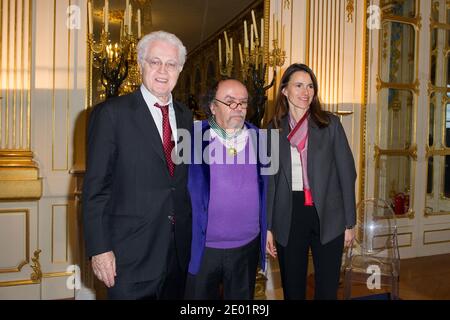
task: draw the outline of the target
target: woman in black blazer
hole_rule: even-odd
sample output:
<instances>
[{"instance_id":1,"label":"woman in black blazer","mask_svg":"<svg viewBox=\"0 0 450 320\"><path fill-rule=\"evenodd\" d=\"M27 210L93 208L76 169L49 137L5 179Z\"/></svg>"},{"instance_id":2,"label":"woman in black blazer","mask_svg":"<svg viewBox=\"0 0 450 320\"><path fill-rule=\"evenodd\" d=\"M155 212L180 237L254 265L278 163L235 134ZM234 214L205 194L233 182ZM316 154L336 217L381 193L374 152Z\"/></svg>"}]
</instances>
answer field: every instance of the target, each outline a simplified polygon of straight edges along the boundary
<instances>
[{"instance_id":1,"label":"woman in black blazer","mask_svg":"<svg viewBox=\"0 0 450 320\"><path fill-rule=\"evenodd\" d=\"M270 143L279 143L280 168L276 174L269 177L268 198L268 221L267 250L270 255L279 259L283 290L285 299L305 299L308 258L309 248L313 256L315 281L315 299L336 299L339 280L343 247L351 244L355 236L353 227L356 223L355 192L356 171L352 154L343 128L338 117L322 110L318 97L318 83L313 71L305 64L293 64L285 71L277 94L274 117L269 125L269 129L279 129L279 140Z\"/></svg>"}]
</instances>

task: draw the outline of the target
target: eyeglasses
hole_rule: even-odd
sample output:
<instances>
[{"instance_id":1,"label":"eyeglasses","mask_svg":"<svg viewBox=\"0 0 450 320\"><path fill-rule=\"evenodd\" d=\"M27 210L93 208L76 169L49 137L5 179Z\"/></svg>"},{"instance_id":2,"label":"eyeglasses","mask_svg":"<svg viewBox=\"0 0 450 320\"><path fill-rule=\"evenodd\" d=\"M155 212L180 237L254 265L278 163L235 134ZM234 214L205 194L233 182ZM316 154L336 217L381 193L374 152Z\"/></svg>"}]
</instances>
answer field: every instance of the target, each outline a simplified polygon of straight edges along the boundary
<instances>
[{"instance_id":1,"label":"eyeglasses","mask_svg":"<svg viewBox=\"0 0 450 320\"><path fill-rule=\"evenodd\" d=\"M248 105L248 102L235 102L227 103L220 100L216 98L213 100L215 100L225 105L231 109L233 110L237 109L238 106L241 106L242 109L247 109Z\"/></svg>"},{"instance_id":2,"label":"eyeglasses","mask_svg":"<svg viewBox=\"0 0 450 320\"><path fill-rule=\"evenodd\" d=\"M165 70L169 72L173 72L178 71L178 67L179 65L177 62L173 61L168 61L164 63L159 59L157 58L153 58L151 59L145 59L145 60L149 65L151 69L156 70L160 68L160 67L164 65Z\"/></svg>"}]
</instances>

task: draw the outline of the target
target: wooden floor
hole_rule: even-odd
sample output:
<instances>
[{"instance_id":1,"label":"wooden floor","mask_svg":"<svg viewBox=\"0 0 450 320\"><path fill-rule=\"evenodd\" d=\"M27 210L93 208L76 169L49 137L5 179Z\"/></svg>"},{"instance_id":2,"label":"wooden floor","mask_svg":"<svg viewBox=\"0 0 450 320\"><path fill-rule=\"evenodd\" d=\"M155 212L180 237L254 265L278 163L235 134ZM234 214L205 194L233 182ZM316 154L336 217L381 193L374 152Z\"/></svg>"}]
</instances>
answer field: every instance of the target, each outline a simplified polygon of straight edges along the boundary
<instances>
[{"instance_id":1,"label":"wooden floor","mask_svg":"<svg viewBox=\"0 0 450 320\"><path fill-rule=\"evenodd\" d=\"M400 299L405 300L450 300L450 254L440 255L401 260L400 275ZM281 300L283 297L279 275L279 269L276 263L273 263L272 274L269 281L274 290L266 290L266 299ZM369 290L364 286L356 285L352 287L352 297L359 297L387 292L387 287L380 290ZM309 275L308 281L307 299L312 299L314 294L314 286L313 275ZM343 295L341 285L338 294L338 299L342 299Z\"/></svg>"}]
</instances>

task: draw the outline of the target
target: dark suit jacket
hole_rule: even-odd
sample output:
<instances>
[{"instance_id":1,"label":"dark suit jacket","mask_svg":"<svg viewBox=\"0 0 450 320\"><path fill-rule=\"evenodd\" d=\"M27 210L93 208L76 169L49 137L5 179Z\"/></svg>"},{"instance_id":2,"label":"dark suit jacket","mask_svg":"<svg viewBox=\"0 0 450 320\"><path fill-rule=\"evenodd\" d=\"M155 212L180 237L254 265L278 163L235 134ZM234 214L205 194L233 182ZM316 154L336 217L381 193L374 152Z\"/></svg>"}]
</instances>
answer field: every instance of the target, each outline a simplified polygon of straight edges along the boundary
<instances>
[{"instance_id":1,"label":"dark suit jacket","mask_svg":"<svg viewBox=\"0 0 450 320\"><path fill-rule=\"evenodd\" d=\"M321 243L324 244L334 239L345 231L345 226L355 225L356 221L355 187L356 175L354 160L343 128L339 120L335 115L329 114L330 120L329 127L319 128L314 121L309 121L308 160L308 175L314 203L317 210L320 222L320 235ZM279 161L280 167L278 173L269 177L268 196L268 229L272 231L277 242L283 246L287 246L290 230L292 206L292 172L290 143L287 138L290 131L287 116L281 119L279 141ZM268 129L274 129L271 123Z\"/></svg>"},{"instance_id":2,"label":"dark suit jacket","mask_svg":"<svg viewBox=\"0 0 450 320\"><path fill-rule=\"evenodd\" d=\"M182 270L187 270L190 254L191 228L191 209L187 186L187 164L176 165L173 179L169 175L163 151L162 142L156 126L140 90L122 97L112 98L97 106L91 114L88 130L88 146L87 167L83 192L83 205L84 231L87 255L91 256L110 251L115 253L118 279L129 282L136 282L154 279L160 276L166 270L166 259L172 234L169 215L176 215L175 240L178 259ZM192 129L192 113L181 104L174 102L177 128Z\"/></svg>"}]
</instances>

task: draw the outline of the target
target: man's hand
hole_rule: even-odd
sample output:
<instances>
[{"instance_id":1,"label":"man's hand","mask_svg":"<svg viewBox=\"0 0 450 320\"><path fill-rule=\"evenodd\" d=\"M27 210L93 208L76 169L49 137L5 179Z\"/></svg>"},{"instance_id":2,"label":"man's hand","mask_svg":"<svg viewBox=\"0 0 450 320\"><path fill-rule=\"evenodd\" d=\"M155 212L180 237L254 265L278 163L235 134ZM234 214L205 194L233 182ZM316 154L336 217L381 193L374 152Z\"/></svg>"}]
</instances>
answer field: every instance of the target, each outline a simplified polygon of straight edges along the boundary
<instances>
[{"instance_id":1,"label":"man's hand","mask_svg":"<svg viewBox=\"0 0 450 320\"><path fill-rule=\"evenodd\" d=\"M350 247L352 244L355 238L355 232L354 228L350 229L346 229L345 231L345 235L344 246L346 247Z\"/></svg>"},{"instance_id":2,"label":"man's hand","mask_svg":"<svg viewBox=\"0 0 450 320\"><path fill-rule=\"evenodd\" d=\"M117 274L116 273L116 266L114 253L111 251L93 256L91 260L92 262L92 266L94 273L99 280L103 282L109 288L113 287L115 283L114 278Z\"/></svg>"},{"instance_id":3,"label":"man's hand","mask_svg":"<svg viewBox=\"0 0 450 320\"><path fill-rule=\"evenodd\" d=\"M273 236L272 232L268 230L267 233L266 247L266 251L274 258L276 258L277 254L276 246L275 245Z\"/></svg>"}]
</instances>

